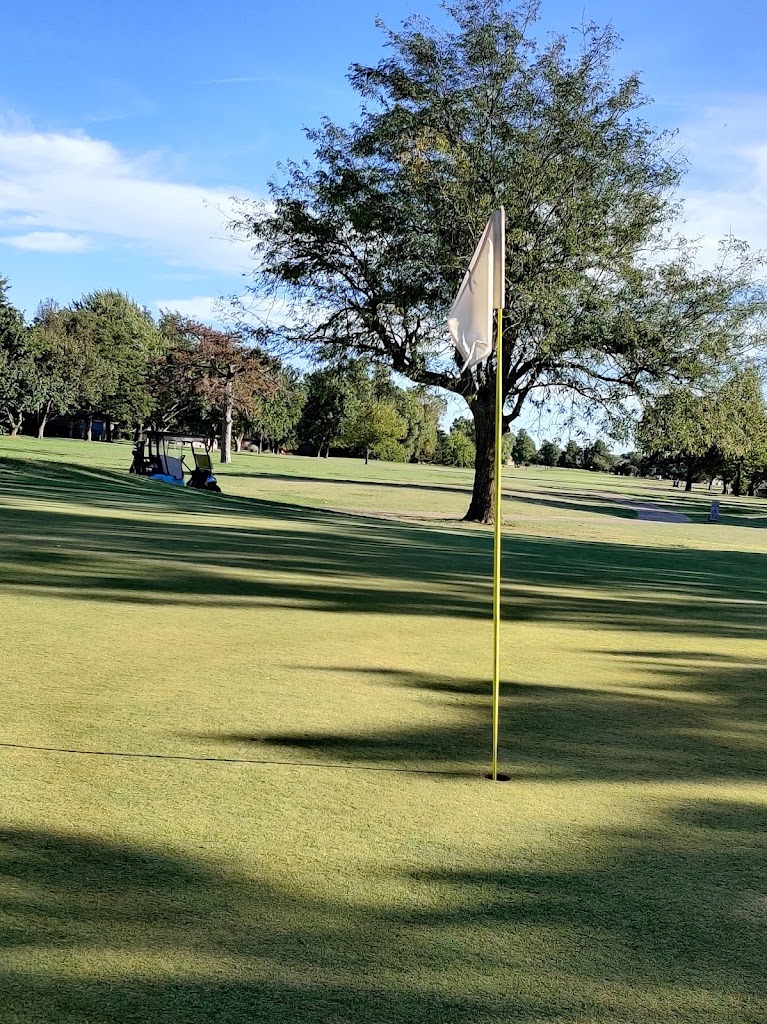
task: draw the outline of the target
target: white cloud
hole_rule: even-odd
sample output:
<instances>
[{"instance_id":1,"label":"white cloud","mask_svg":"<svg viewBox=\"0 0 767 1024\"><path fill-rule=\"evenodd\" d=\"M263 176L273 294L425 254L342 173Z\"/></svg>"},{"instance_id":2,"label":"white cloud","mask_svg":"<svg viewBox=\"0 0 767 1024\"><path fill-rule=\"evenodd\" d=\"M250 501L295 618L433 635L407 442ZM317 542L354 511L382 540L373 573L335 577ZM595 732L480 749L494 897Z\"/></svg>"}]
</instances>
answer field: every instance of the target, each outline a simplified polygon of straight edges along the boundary
<instances>
[{"instance_id":1,"label":"white cloud","mask_svg":"<svg viewBox=\"0 0 767 1024\"><path fill-rule=\"evenodd\" d=\"M690 236L700 236L702 243L700 258L703 263L711 263L716 255L718 241L728 235L747 241L754 250L767 250L767 97L754 96L727 99L704 106L681 130L680 135L690 162L690 172L684 189L685 203L685 232Z\"/></svg>"},{"instance_id":2,"label":"white cloud","mask_svg":"<svg viewBox=\"0 0 767 1024\"><path fill-rule=\"evenodd\" d=\"M231 194L243 189L208 188L166 180L156 167L157 159L149 156L133 160L107 142L81 134L42 133L29 130L5 130L0 125L0 230L27 230L17 237L71 236L83 238L82 245L140 247L161 256L171 265L231 273L248 266L248 248L243 242L233 243L225 234Z\"/></svg>"},{"instance_id":3,"label":"white cloud","mask_svg":"<svg viewBox=\"0 0 767 1024\"><path fill-rule=\"evenodd\" d=\"M0 237L0 243L27 250L54 253L71 253L82 252L90 247L89 239L82 235L74 235L66 232L52 231L35 231L20 235Z\"/></svg>"},{"instance_id":4,"label":"white cloud","mask_svg":"<svg viewBox=\"0 0 767 1024\"><path fill-rule=\"evenodd\" d=\"M178 312L184 316L207 323L220 322L222 318L221 311L221 299L211 296L199 296L191 298L163 299L155 300L153 304L158 311L167 310Z\"/></svg>"}]
</instances>

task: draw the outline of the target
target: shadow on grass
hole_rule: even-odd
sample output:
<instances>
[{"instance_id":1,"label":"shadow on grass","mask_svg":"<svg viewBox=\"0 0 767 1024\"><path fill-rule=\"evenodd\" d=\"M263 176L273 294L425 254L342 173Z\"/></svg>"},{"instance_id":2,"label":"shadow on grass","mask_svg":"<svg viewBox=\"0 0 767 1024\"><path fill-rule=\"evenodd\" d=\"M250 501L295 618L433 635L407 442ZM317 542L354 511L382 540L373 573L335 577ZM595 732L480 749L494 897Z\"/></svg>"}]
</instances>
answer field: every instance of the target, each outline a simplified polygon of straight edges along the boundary
<instances>
[{"instance_id":1,"label":"shadow on grass","mask_svg":"<svg viewBox=\"0 0 767 1024\"><path fill-rule=\"evenodd\" d=\"M269 605L295 609L486 618L489 614L492 540L490 532L460 528L449 529L346 516L289 505L168 488L112 473L57 465L32 470L20 462L0 494L0 585L20 593L46 592L67 599L170 605ZM504 615L511 620L556 622L621 630L752 638L767 637L767 553L717 551L567 540L509 534L504 546ZM13 506L18 500L29 504L21 510Z\"/></svg>"},{"instance_id":2,"label":"shadow on grass","mask_svg":"<svg viewBox=\"0 0 767 1024\"><path fill-rule=\"evenodd\" d=\"M762 805L723 799L680 803L638 828L582 831L569 826L539 849L503 843L513 828L514 783L499 789L497 845L482 852L446 832L433 843L416 844L396 863L378 850L363 895L338 878L308 876L306 887L224 869L191 857L92 837L6 829L0 835L0 1017L12 1024L244 1024L248 1022L334 1024L566 1024L609 1021L755 1024L765 1018L764 926L767 921L767 816ZM507 602L510 616L619 630L628 638L620 657L645 670L642 687L604 690L504 685L503 764L516 780L684 782L763 781L765 773L765 662L653 652L636 639L644 630L764 639L767 584L765 555L509 537ZM158 490L145 502L147 484L88 473L37 478L18 473L8 495L57 505L2 510L3 585L13 594L42 593L67 598L158 603L272 604L360 613L451 614L461 629L468 617L488 614L490 538L484 534L373 523L260 502ZM331 733L214 734L197 740L220 747L296 751L318 763L418 765L484 761L487 755L489 698L485 681L379 670L370 667L371 685L409 686L452 708L454 725L349 736Z\"/></svg>"},{"instance_id":3,"label":"shadow on grass","mask_svg":"<svg viewBox=\"0 0 767 1024\"><path fill-rule=\"evenodd\" d=\"M77 755L92 758L127 759L143 759L174 762L216 763L246 765L303 767L314 769L353 771L366 771L474 778L478 777L475 771L462 771L390 766L376 766L356 764L335 764L324 761L313 762L267 758L228 757L220 756L207 756L188 754L175 754L141 751L111 750L95 750L84 748L58 747L24 743L0 741L0 748L33 752ZM233 741L240 738L233 736L222 736L223 741Z\"/></svg>"},{"instance_id":4,"label":"shadow on grass","mask_svg":"<svg viewBox=\"0 0 767 1024\"><path fill-rule=\"evenodd\" d=\"M230 477L240 477L254 482L271 480L288 483L364 488L379 488L397 490L429 491L439 493L447 492L465 495L468 499L471 494L471 481L467 479L466 486L458 486L448 483L443 484L433 480L428 482L412 482L385 480L372 476L349 479L335 476L307 476L267 471L241 472L227 468L222 472L222 481ZM360 475L365 472L364 462L360 459L359 466ZM374 466L368 467L375 472Z\"/></svg>"},{"instance_id":5,"label":"shadow on grass","mask_svg":"<svg viewBox=\"0 0 767 1024\"><path fill-rule=\"evenodd\" d=\"M612 498L592 493L570 492L559 492L548 489L539 495L513 491L508 493L504 489L504 497L517 502L548 508L555 508L576 513L590 513L625 519L637 519L636 513L632 509L618 503ZM509 516L513 521L513 512Z\"/></svg>"},{"instance_id":6,"label":"shadow on grass","mask_svg":"<svg viewBox=\"0 0 767 1024\"><path fill-rule=\"evenodd\" d=\"M502 688L501 768L514 779L578 781L665 782L757 781L767 779L767 660L760 663L719 660L712 663L682 656L657 664L650 653L636 655L649 677L640 687L605 690L558 686L504 684ZM479 679L465 680L410 672L374 669L347 671L387 686L404 686L429 692L438 703L440 725L431 729L421 721L415 726L350 734L294 730L289 732L221 732L185 737L224 749L296 752L300 757L356 764L431 766L481 765L488 759L491 700L489 682ZM453 724L444 725L447 712ZM324 669L334 674L345 669Z\"/></svg>"},{"instance_id":7,"label":"shadow on grass","mask_svg":"<svg viewBox=\"0 0 767 1024\"><path fill-rule=\"evenodd\" d=\"M615 1021L649 1024L671 1019L698 1024L753 1024L762 1018L766 991L762 936L767 913L767 812L755 804L723 800L680 803L641 829L572 831L556 851L527 852L521 864L511 848L473 862L470 846L446 847L435 865L432 851L413 850L409 863L385 864L363 881L363 894L343 899L344 877L314 890L223 870L207 862L142 846L84 836L6 829L0 833L0 943L6 951L0 971L3 1020L28 1024L235 1024L312 1022L316 1024L478 1024Z\"/></svg>"}]
</instances>

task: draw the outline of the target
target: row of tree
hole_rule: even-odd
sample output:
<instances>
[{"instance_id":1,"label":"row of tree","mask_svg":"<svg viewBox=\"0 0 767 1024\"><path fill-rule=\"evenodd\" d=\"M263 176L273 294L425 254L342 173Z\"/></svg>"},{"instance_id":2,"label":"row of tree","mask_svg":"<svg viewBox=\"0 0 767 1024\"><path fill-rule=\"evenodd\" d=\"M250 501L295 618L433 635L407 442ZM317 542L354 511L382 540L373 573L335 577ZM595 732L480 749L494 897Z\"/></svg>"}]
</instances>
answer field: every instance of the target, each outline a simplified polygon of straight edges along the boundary
<instances>
[{"instance_id":1,"label":"row of tree","mask_svg":"<svg viewBox=\"0 0 767 1024\"><path fill-rule=\"evenodd\" d=\"M421 387L403 388L394 383L388 370L365 359L355 359L320 369L306 376L304 384L304 403L296 427L293 446L310 446L320 455L328 455L332 448L342 448L352 453L364 455L366 462L372 456L390 461L434 461L439 459L439 422L446 409L445 400L429 389Z\"/></svg>"},{"instance_id":2,"label":"row of tree","mask_svg":"<svg viewBox=\"0 0 767 1024\"><path fill-rule=\"evenodd\" d=\"M65 308L44 301L30 324L9 301L6 282L0 279L0 423L12 436L25 428L42 437L53 422L90 440L96 420L109 440L118 433L130 436L151 429L192 433L220 439L223 459L229 461L231 448L242 446L246 437L261 449L300 448L327 455L332 447L396 462L440 459L439 421L445 410L445 401L425 387L401 388L392 381L390 372L363 359L345 361L304 376L235 331L218 330L168 311L157 320L121 291L91 292Z\"/></svg>"},{"instance_id":3,"label":"row of tree","mask_svg":"<svg viewBox=\"0 0 767 1024\"><path fill-rule=\"evenodd\" d=\"M276 359L244 341L236 332L218 331L174 313L165 313L158 321L121 291L107 290L93 292L63 308L50 301L42 303L30 324L8 300L6 281L0 279L0 420L12 436L31 425L41 438L54 418L68 417L71 432L79 422L84 437L91 439L94 420L102 422L109 439L115 429L138 432L149 426L159 429L180 429L221 437L222 450L228 459L234 429L269 429L293 402L294 376Z\"/></svg>"},{"instance_id":4,"label":"row of tree","mask_svg":"<svg viewBox=\"0 0 767 1024\"><path fill-rule=\"evenodd\" d=\"M533 439L524 428L515 433L508 431L503 436L502 458L505 464L511 461L517 466L543 465L541 466L608 472L629 461L628 455L620 459L611 452L604 440L599 439L582 447L574 440L569 440L564 448L554 441L544 440L538 449ZM439 461L445 464L469 467L475 465L476 451L476 434L474 421L467 417L459 417L452 423L449 434L441 434L439 442Z\"/></svg>"},{"instance_id":5,"label":"row of tree","mask_svg":"<svg viewBox=\"0 0 767 1024\"><path fill-rule=\"evenodd\" d=\"M88 440L97 419L109 438L117 432L136 433L148 428L183 431L220 439L223 459L248 438L259 450L288 448L328 455L331 449L392 461L424 461L472 467L477 461L476 421L460 416L447 433L439 427L447 404L432 388L397 386L387 368L363 358L348 359L303 375L234 332L218 330L168 311L157 320L118 290L94 292L63 308L44 302L30 324L8 300L6 283L0 279L0 421L11 435L28 428L43 436L51 421L65 417L71 434L77 427ZM726 492L754 494L767 479L767 412L761 375L754 364L700 388L677 386L646 403L636 433L639 452L618 459L601 439L581 447L571 439L564 448L547 439L537 448L527 431L505 432L503 458L520 464L662 475L684 481L688 491L695 481L721 479Z\"/></svg>"}]
</instances>

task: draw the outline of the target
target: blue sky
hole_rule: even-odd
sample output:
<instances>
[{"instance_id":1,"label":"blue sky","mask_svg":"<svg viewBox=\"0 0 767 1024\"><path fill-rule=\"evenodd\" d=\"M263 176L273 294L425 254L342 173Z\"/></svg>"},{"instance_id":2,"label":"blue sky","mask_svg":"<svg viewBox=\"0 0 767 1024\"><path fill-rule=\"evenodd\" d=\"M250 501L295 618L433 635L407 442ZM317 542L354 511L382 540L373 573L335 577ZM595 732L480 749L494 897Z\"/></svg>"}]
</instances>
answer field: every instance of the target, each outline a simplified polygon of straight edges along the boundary
<instances>
[{"instance_id":1,"label":"blue sky","mask_svg":"<svg viewBox=\"0 0 767 1024\"><path fill-rule=\"evenodd\" d=\"M358 104L344 77L351 61L376 62L383 40L373 21L378 14L394 26L411 11L442 19L436 0L285 0L273 5L232 0L221 6L173 0L135 0L131 5L40 0L33 5L7 4L3 16L3 59L0 69L0 275L10 278L13 300L31 314L40 299L50 296L63 303L97 287L119 287L153 310L169 305L206 318L217 296L241 292L248 263L247 248L227 240L223 219L230 196L262 195L279 160L308 155L301 129L326 114L342 122L353 117ZM702 259L710 258L717 238L728 231L767 249L767 4L762 0L645 0L641 2L543 0L541 30L564 30L587 19L612 22L624 40L617 71L639 70L654 104L648 115L661 127L677 127L692 166L686 182L688 233L705 237Z\"/></svg>"}]
</instances>

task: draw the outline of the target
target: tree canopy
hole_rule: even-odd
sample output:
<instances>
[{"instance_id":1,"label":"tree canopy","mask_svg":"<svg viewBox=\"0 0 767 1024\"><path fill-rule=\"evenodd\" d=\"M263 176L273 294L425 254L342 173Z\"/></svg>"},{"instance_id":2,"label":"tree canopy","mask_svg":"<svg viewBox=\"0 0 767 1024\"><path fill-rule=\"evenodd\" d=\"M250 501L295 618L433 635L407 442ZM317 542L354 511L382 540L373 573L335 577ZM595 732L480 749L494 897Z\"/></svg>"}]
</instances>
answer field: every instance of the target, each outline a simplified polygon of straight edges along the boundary
<instances>
[{"instance_id":1,"label":"tree canopy","mask_svg":"<svg viewBox=\"0 0 767 1024\"><path fill-rule=\"evenodd\" d=\"M29 332L22 313L13 306L8 297L8 281L0 276L0 414L4 425L15 435L21 427L24 413L32 410L36 402L35 387L35 367L29 343Z\"/></svg>"},{"instance_id":2,"label":"tree canopy","mask_svg":"<svg viewBox=\"0 0 767 1024\"><path fill-rule=\"evenodd\" d=\"M538 459L541 464L551 467L557 466L562 455L562 450L559 445L552 441L546 440L541 444L538 454Z\"/></svg>"},{"instance_id":3,"label":"tree canopy","mask_svg":"<svg viewBox=\"0 0 767 1024\"><path fill-rule=\"evenodd\" d=\"M516 465L527 465L535 462L537 458L537 451L535 443L526 430L522 429L517 434L512 450L512 456Z\"/></svg>"},{"instance_id":4,"label":"tree canopy","mask_svg":"<svg viewBox=\"0 0 767 1024\"><path fill-rule=\"evenodd\" d=\"M751 493L767 472L767 408L765 404L762 379L756 366L751 365L725 379L716 387L703 392L687 388L676 388L660 396L646 407L637 431L637 439L641 450L669 471L685 479L689 491L697 475L721 476L725 481L733 480L735 493L740 493L744 473L748 476Z\"/></svg>"},{"instance_id":5,"label":"tree canopy","mask_svg":"<svg viewBox=\"0 0 767 1024\"><path fill-rule=\"evenodd\" d=\"M393 404L379 399L375 399L357 404L352 416L345 427L343 439L346 446L353 450L358 449L364 452L366 464L371 452L380 455L384 453L393 453L395 457L393 461L405 461L405 449L400 443L406 435L407 425ZM401 459L396 457L401 450Z\"/></svg>"}]
</instances>

